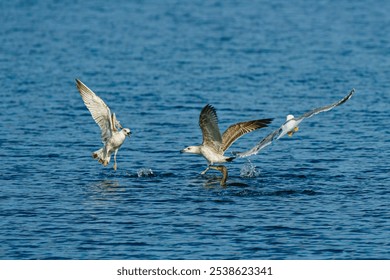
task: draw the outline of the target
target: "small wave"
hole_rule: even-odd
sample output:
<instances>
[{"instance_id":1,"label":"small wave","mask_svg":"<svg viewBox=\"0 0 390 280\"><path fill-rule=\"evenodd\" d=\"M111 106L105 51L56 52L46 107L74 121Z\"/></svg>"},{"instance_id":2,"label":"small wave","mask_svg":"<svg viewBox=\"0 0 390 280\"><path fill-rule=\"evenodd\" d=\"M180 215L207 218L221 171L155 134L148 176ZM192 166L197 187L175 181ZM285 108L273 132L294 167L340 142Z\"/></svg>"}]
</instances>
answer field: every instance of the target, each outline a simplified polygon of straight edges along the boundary
<instances>
[{"instance_id":1,"label":"small wave","mask_svg":"<svg viewBox=\"0 0 390 280\"><path fill-rule=\"evenodd\" d=\"M252 164L252 162L248 160L247 159L247 163L244 164L240 171L240 177L247 178L252 178L256 177L260 175L260 171L256 170L256 166Z\"/></svg>"},{"instance_id":2,"label":"small wave","mask_svg":"<svg viewBox=\"0 0 390 280\"><path fill-rule=\"evenodd\" d=\"M142 168L137 171L138 178L139 177L154 177L155 175L152 169L148 168Z\"/></svg>"}]
</instances>

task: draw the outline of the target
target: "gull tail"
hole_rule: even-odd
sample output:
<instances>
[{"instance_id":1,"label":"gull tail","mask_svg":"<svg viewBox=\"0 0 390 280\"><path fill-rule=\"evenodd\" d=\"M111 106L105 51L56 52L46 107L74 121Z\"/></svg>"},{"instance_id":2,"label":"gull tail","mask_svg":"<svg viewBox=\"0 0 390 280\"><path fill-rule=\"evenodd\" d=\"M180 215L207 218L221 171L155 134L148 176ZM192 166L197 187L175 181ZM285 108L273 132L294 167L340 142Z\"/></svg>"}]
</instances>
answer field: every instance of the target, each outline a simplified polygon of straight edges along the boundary
<instances>
[{"instance_id":1,"label":"gull tail","mask_svg":"<svg viewBox=\"0 0 390 280\"><path fill-rule=\"evenodd\" d=\"M233 157L229 157L225 159L227 161L225 162L230 162L234 160L236 157L235 156Z\"/></svg>"},{"instance_id":2,"label":"gull tail","mask_svg":"<svg viewBox=\"0 0 390 280\"><path fill-rule=\"evenodd\" d=\"M97 160L99 160L97 161L105 166L107 166L110 161L110 155L104 152L104 148L102 148L92 153L92 157Z\"/></svg>"}]
</instances>

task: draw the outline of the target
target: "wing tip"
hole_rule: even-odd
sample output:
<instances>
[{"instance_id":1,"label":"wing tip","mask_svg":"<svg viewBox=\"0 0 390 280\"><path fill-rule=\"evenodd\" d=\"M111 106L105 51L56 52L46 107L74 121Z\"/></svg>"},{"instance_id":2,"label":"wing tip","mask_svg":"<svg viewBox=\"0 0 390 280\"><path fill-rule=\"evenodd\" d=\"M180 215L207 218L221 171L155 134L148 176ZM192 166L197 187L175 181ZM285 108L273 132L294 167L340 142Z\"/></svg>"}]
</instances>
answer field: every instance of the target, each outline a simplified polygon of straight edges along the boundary
<instances>
[{"instance_id":1,"label":"wing tip","mask_svg":"<svg viewBox=\"0 0 390 280\"><path fill-rule=\"evenodd\" d=\"M76 86L79 90L83 87L85 87L85 85L77 78L75 78Z\"/></svg>"},{"instance_id":2,"label":"wing tip","mask_svg":"<svg viewBox=\"0 0 390 280\"><path fill-rule=\"evenodd\" d=\"M259 119L254 121L254 122L259 128L268 127L269 123L270 125L274 119L275 118L268 118L264 119Z\"/></svg>"},{"instance_id":3,"label":"wing tip","mask_svg":"<svg viewBox=\"0 0 390 280\"><path fill-rule=\"evenodd\" d=\"M215 113L216 113L216 110L214 106L208 103L209 104L207 104L203 107L202 112L205 112L206 110L210 110Z\"/></svg>"},{"instance_id":4,"label":"wing tip","mask_svg":"<svg viewBox=\"0 0 390 280\"><path fill-rule=\"evenodd\" d=\"M82 84L82 82L77 78L75 78L76 85L77 84Z\"/></svg>"},{"instance_id":5,"label":"wing tip","mask_svg":"<svg viewBox=\"0 0 390 280\"><path fill-rule=\"evenodd\" d=\"M218 124L218 120L219 121L215 107L210 104L206 104L202 109L200 115L199 120L206 115L208 115L215 119Z\"/></svg>"}]
</instances>

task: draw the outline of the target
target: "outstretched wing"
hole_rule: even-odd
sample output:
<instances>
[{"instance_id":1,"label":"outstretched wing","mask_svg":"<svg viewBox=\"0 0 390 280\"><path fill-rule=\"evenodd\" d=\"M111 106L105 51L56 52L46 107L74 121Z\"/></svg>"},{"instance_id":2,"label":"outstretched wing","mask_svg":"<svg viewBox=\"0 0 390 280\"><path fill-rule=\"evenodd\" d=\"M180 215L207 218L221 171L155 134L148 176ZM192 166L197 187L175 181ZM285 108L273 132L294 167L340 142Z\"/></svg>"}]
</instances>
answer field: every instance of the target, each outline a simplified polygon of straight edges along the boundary
<instances>
[{"instance_id":1,"label":"outstretched wing","mask_svg":"<svg viewBox=\"0 0 390 280\"><path fill-rule=\"evenodd\" d=\"M319 113L328 111L334 108L335 107L340 105L344 103L351 98L355 91L355 89L352 89L348 95L347 95L342 99L332 104L318 108L312 110L304 114L296 119L297 121L301 120L305 118L309 118Z\"/></svg>"},{"instance_id":2,"label":"outstretched wing","mask_svg":"<svg viewBox=\"0 0 390 280\"><path fill-rule=\"evenodd\" d=\"M76 84L82 98L86 106L90 112L92 116L95 121L99 126L101 130L101 137L104 143L112 136L112 132L116 131L115 122L117 122L115 114L111 114L110 108L106 105L104 101L85 85L80 80L76 79Z\"/></svg>"},{"instance_id":3,"label":"outstretched wing","mask_svg":"<svg viewBox=\"0 0 390 280\"><path fill-rule=\"evenodd\" d=\"M208 146L213 147L217 150L221 149L222 139L218 124L218 120L215 108L211 105L207 104L202 110L200 114L199 123L203 136L203 144Z\"/></svg>"},{"instance_id":4,"label":"outstretched wing","mask_svg":"<svg viewBox=\"0 0 390 280\"><path fill-rule=\"evenodd\" d=\"M283 136L288 132L285 127L289 122L294 122L295 126L299 124L304 118L309 118L318 113L328 111L342 104L351 98L355 91L356 90L352 89L349 94L339 101L327 106L317 108L311 111L306 113L298 118L296 118L286 121L282 126L271 133L265 137L255 146L251 149L247 151L243 152L234 152L233 155L241 157L245 157L257 154L263 149L269 145L275 140L277 140Z\"/></svg>"},{"instance_id":5,"label":"outstretched wing","mask_svg":"<svg viewBox=\"0 0 390 280\"><path fill-rule=\"evenodd\" d=\"M223 151L225 151L239 138L245 134L264 127L267 127L268 124L272 122L273 119L261 119L259 120L255 120L244 122L237 123L232 125L226 129L222 136L222 147Z\"/></svg>"},{"instance_id":6,"label":"outstretched wing","mask_svg":"<svg viewBox=\"0 0 390 280\"><path fill-rule=\"evenodd\" d=\"M258 153L263 149L272 143L282 131L282 128L278 128L278 129L274 131L265 137L255 146L251 149L247 151L243 152L233 152L234 155L240 157L246 157L257 154Z\"/></svg>"}]
</instances>

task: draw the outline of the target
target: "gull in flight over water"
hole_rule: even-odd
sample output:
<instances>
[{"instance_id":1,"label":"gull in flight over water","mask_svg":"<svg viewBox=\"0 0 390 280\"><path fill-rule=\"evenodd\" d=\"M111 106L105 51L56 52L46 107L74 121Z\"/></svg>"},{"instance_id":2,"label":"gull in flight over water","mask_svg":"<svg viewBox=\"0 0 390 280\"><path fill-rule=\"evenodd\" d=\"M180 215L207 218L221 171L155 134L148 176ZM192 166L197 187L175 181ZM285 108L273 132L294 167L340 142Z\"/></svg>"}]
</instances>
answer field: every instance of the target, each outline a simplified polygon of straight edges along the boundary
<instances>
[{"instance_id":1,"label":"gull in flight over water","mask_svg":"<svg viewBox=\"0 0 390 280\"><path fill-rule=\"evenodd\" d=\"M99 126L101 130L101 136L104 146L92 154L93 158L106 167L110 161L111 155L114 152L114 170L117 170L116 156L119 149L125 140L126 136L130 137L131 132L129 128L123 128L120 124L115 115L100 97L99 97L83 83L80 80L76 79L76 84L82 98L92 117Z\"/></svg>"},{"instance_id":2,"label":"gull in flight over water","mask_svg":"<svg viewBox=\"0 0 390 280\"><path fill-rule=\"evenodd\" d=\"M282 126L271 133L265 137L255 146L251 149L247 151L243 152L233 152L234 156L245 157L250 156L256 154L274 141L279 139L286 134L291 137L293 134L299 130L298 126L304 119L309 118L319 113L328 111L344 103L351 98L354 93L355 93L355 89L352 89L349 94L342 99L332 104L314 109L306 113L301 116L296 118L290 114L286 117L286 121Z\"/></svg>"},{"instance_id":3,"label":"gull in flight over water","mask_svg":"<svg viewBox=\"0 0 390 280\"><path fill-rule=\"evenodd\" d=\"M203 141L201 145L195 146L190 146L182 150L181 153L200 154L208 161L208 166L201 174L205 174L211 167L215 163L231 162L236 157L228 157L224 156L225 151L239 138L245 134L264 127L271 123L272 119L261 119L237 123L232 125L221 135L218 125L218 120L215 108L208 104L202 109L200 114L199 123L203 136Z\"/></svg>"},{"instance_id":4,"label":"gull in flight over water","mask_svg":"<svg viewBox=\"0 0 390 280\"><path fill-rule=\"evenodd\" d=\"M221 186L225 186L226 184L226 183L228 176L228 172L226 167L222 165L213 165L215 166L210 166L210 168L221 172L223 176L222 177L220 183Z\"/></svg>"}]
</instances>

